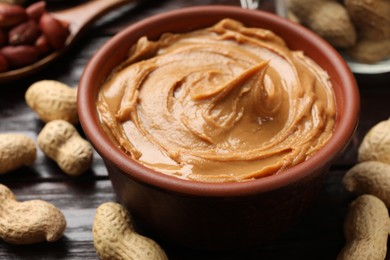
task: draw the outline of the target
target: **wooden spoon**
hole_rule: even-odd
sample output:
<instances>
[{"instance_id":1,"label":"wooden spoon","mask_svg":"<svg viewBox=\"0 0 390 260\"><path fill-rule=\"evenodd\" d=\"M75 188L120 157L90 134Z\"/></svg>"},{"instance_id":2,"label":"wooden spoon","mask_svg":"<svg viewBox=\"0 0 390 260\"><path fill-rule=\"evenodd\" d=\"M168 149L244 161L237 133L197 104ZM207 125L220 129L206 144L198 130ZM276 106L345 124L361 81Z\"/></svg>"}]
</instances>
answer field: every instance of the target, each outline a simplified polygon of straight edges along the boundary
<instances>
[{"instance_id":1,"label":"wooden spoon","mask_svg":"<svg viewBox=\"0 0 390 260\"><path fill-rule=\"evenodd\" d=\"M60 50L54 52L34 63L30 65L12 70L3 72L0 73L0 82L6 82L22 78L35 72L41 69L59 57L73 45L75 41L79 38L81 34L99 18L111 11L124 5L137 2L135 0L92 0L80 5L63 10L50 13L58 19L68 22L70 25L70 34L67 39L65 46Z\"/></svg>"}]
</instances>

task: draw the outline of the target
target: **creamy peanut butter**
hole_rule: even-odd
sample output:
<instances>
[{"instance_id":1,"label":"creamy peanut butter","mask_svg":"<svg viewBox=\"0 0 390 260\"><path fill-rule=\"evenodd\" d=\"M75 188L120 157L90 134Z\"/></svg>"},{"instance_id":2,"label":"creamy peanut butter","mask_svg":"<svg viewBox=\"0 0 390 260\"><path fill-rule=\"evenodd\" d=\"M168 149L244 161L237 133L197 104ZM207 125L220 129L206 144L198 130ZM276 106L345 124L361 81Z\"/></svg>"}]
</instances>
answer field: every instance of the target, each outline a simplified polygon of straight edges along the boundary
<instances>
[{"instance_id":1,"label":"creamy peanut butter","mask_svg":"<svg viewBox=\"0 0 390 260\"><path fill-rule=\"evenodd\" d=\"M336 109L333 91L327 73L300 51L291 51L283 40L272 32L261 28L248 28L235 20L225 19L211 27L181 34L164 34L158 41L150 41L144 37L130 50L129 57L102 86L97 99L97 107L101 122L110 138L130 156L144 165L157 171L190 180L213 182L243 181L279 173L288 168L306 160L322 147L332 135L335 123Z\"/></svg>"}]
</instances>

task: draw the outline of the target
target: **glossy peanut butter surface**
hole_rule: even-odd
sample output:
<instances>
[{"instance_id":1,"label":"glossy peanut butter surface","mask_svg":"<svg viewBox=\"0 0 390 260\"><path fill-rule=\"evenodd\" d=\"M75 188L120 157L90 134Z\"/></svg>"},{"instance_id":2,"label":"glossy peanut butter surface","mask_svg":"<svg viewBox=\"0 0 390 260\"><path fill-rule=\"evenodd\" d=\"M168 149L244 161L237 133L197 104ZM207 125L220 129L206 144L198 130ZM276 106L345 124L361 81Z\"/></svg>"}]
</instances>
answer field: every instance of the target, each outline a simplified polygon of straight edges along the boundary
<instances>
[{"instance_id":1,"label":"glossy peanut butter surface","mask_svg":"<svg viewBox=\"0 0 390 260\"><path fill-rule=\"evenodd\" d=\"M289 50L282 39L270 31L259 28L247 28L237 21L225 19L211 27L183 34L165 34L156 42L142 37L129 53L129 58L117 68L101 88L97 101L97 108L103 127L112 140L129 155L144 165L163 173L186 179L211 182L225 182L249 180L273 174L283 174L282 171L307 159L322 147L332 135L335 123L336 109L333 91L327 73L301 52Z\"/></svg>"}]
</instances>

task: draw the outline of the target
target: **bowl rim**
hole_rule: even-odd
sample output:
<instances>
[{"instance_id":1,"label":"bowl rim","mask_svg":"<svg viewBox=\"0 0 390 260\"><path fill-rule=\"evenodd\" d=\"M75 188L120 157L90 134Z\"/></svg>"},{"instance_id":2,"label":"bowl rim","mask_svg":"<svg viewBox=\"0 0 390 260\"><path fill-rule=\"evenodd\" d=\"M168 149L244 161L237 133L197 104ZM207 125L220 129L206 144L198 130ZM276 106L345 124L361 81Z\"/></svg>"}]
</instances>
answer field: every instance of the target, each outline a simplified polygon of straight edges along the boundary
<instances>
[{"instance_id":1,"label":"bowl rim","mask_svg":"<svg viewBox=\"0 0 390 260\"><path fill-rule=\"evenodd\" d=\"M271 191L296 182L309 176L311 172L318 171L325 167L346 148L357 126L360 102L358 87L354 77L347 64L335 49L324 40L306 28L274 14L259 10L250 10L241 8L237 6L215 5L187 7L154 15L134 23L115 35L102 45L89 61L81 76L78 89L78 110L81 126L87 137L96 150L103 158L113 164L129 177L138 182L164 190L193 196L224 197L241 197ZM95 100L96 96L92 96L94 86L91 81L94 77L94 68L98 61L105 60L110 50L131 33L142 28L149 23L160 23L167 19L171 19L177 16L187 16L200 12L207 15L223 12L256 17L286 27L293 33L298 34L302 37L316 43L327 55L334 68L339 74L344 84L342 88L345 98L343 108L343 120L337 120L337 130L327 143L309 159L280 173L250 181L221 183L203 182L186 180L160 173L146 167L132 159L111 142L100 125L95 106Z\"/></svg>"}]
</instances>

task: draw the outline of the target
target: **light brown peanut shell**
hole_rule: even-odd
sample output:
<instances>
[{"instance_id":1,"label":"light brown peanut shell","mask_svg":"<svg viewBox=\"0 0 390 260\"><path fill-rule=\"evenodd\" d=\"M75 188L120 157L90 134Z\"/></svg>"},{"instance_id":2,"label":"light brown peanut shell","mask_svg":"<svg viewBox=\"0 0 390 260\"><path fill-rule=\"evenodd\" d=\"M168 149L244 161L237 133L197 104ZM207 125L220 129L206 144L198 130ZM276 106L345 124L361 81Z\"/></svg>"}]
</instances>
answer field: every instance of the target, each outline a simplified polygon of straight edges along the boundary
<instances>
[{"instance_id":1,"label":"light brown peanut shell","mask_svg":"<svg viewBox=\"0 0 390 260\"><path fill-rule=\"evenodd\" d=\"M22 134L10 133L4 133L0 135L0 174L4 174L24 166L28 166L32 165L35 161L37 156L37 150L35 142L30 138Z\"/></svg>"},{"instance_id":2,"label":"light brown peanut shell","mask_svg":"<svg viewBox=\"0 0 390 260\"><path fill-rule=\"evenodd\" d=\"M375 196L379 198L390 208L390 165L381 162L373 161L366 161L357 164L348 171L343 178L342 182L347 191L351 192L358 195L366 194L370 194Z\"/></svg>"},{"instance_id":3,"label":"light brown peanut shell","mask_svg":"<svg viewBox=\"0 0 390 260\"><path fill-rule=\"evenodd\" d=\"M382 39L390 38L390 1L386 0L345 0L345 5L348 12L359 33L360 37L367 39L379 40Z\"/></svg>"},{"instance_id":4,"label":"light brown peanut shell","mask_svg":"<svg viewBox=\"0 0 390 260\"><path fill-rule=\"evenodd\" d=\"M355 60L359 62L371 64L379 62L390 57L390 39L378 40L374 40L362 38L358 40L356 44L350 48L346 48L346 54Z\"/></svg>"},{"instance_id":5,"label":"light brown peanut shell","mask_svg":"<svg viewBox=\"0 0 390 260\"><path fill-rule=\"evenodd\" d=\"M55 241L62 237L66 227L66 221L64 216L60 210L50 203L42 200L33 200L22 202L16 201L15 196L9 188L1 184L0 185L0 239L11 244L31 244L46 241L50 242Z\"/></svg>"},{"instance_id":6,"label":"light brown peanut shell","mask_svg":"<svg viewBox=\"0 0 390 260\"><path fill-rule=\"evenodd\" d=\"M359 162L372 160L390 164L390 119L379 122L373 126L367 133L364 137L362 142L358 150L358 160ZM389 47L390 50L390 44Z\"/></svg>"},{"instance_id":7,"label":"light brown peanut shell","mask_svg":"<svg viewBox=\"0 0 390 260\"><path fill-rule=\"evenodd\" d=\"M25 94L26 103L34 110L42 121L47 122L58 119L66 120L73 124L78 123L77 102L77 89L69 86L61 82L53 80L42 80L34 83L29 87Z\"/></svg>"},{"instance_id":8,"label":"light brown peanut shell","mask_svg":"<svg viewBox=\"0 0 390 260\"><path fill-rule=\"evenodd\" d=\"M46 124L39 134L38 137L38 144L45 155L54 160L63 171L69 175L79 175L87 171L91 166L93 155L93 148L89 142L81 137L75 127L65 120L53 120Z\"/></svg>"},{"instance_id":9,"label":"light brown peanut shell","mask_svg":"<svg viewBox=\"0 0 390 260\"><path fill-rule=\"evenodd\" d=\"M370 195L362 195L350 203L344 224L344 231L346 243L337 258L339 260L381 260L385 259L387 250L387 243L390 226L390 222L388 210L383 202L374 196Z\"/></svg>"},{"instance_id":10,"label":"light brown peanut shell","mask_svg":"<svg viewBox=\"0 0 390 260\"><path fill-rule=\"evenodd\" d=\"M165 253L159 245L155 241L151 239L136 233L132 225L128 212L124 207L117 203L111 202L102 203L97 209L93 225L93 240L95 249L101 260L137 259L160 260L166 260L168 259Z\"/></svg>"},{"instance_id":11,"label":"light brown peanut shell","mask_svg":"<svg viewBox=\"0 0 390 260\"><path fill-rule=\"evenodd\" d=\"M315 32L335 47L343 48L351 46L355 44L357 37L355 28L344 6L340 2L325 0L289 0L288 8L298 19L303 25Z\"/></svg>"}]
</instances>

